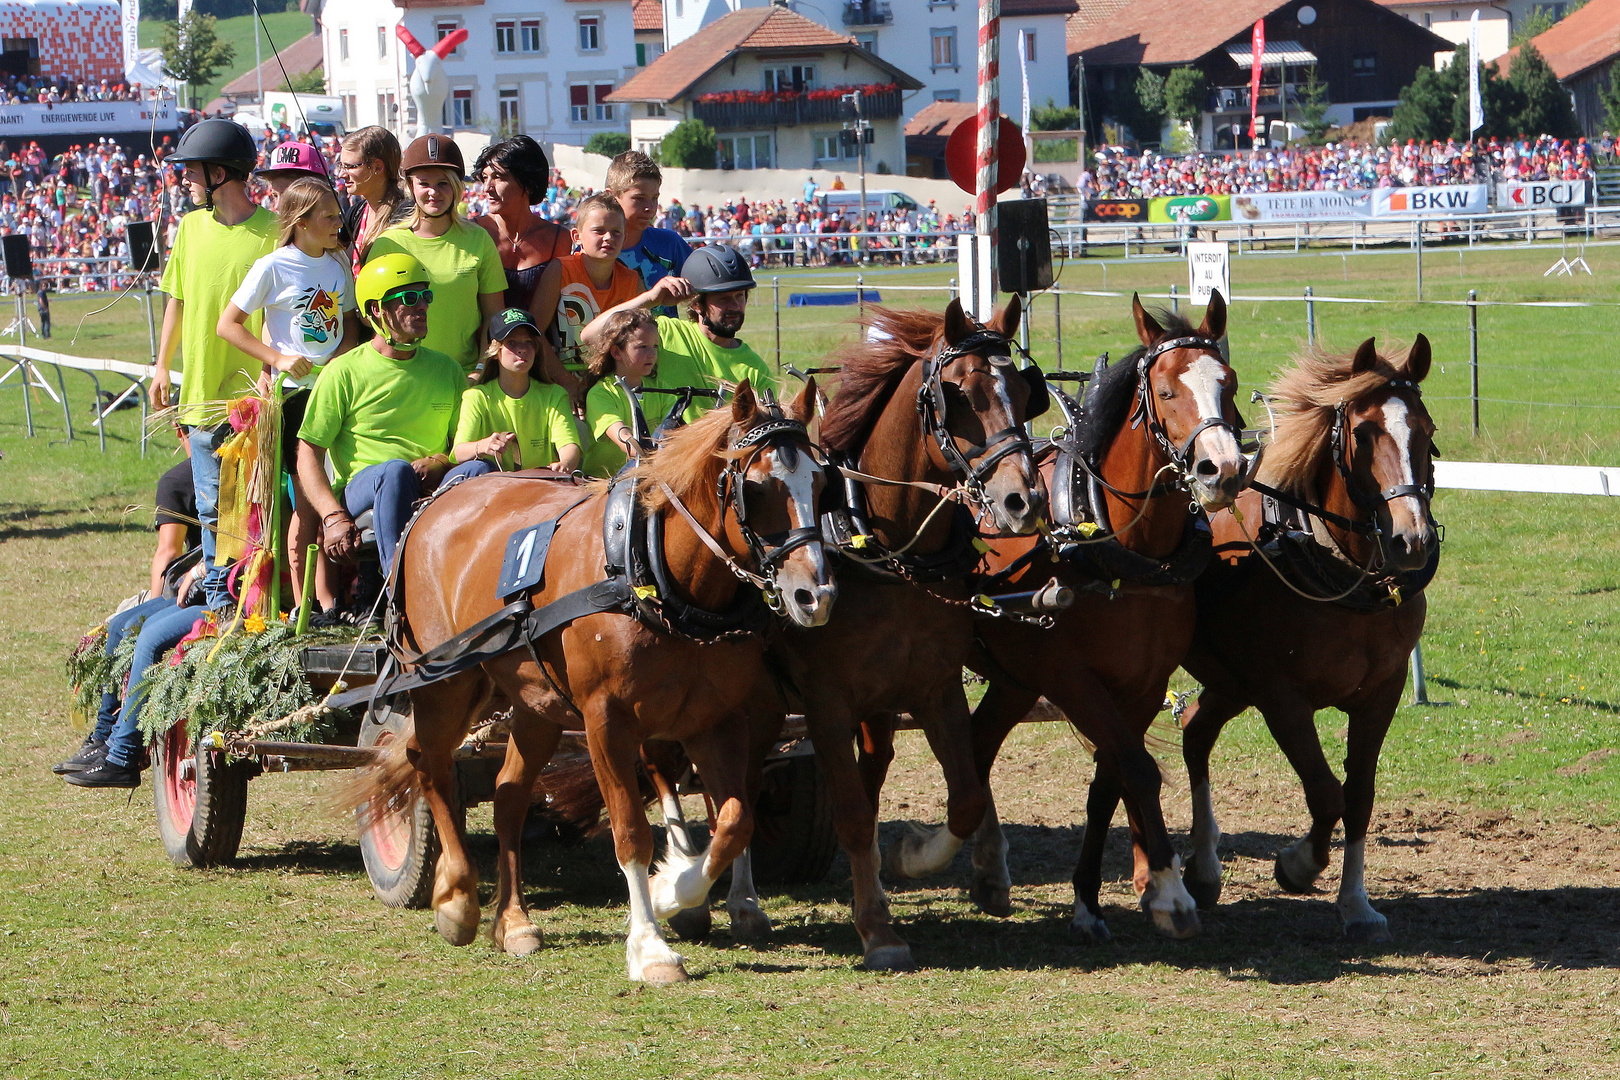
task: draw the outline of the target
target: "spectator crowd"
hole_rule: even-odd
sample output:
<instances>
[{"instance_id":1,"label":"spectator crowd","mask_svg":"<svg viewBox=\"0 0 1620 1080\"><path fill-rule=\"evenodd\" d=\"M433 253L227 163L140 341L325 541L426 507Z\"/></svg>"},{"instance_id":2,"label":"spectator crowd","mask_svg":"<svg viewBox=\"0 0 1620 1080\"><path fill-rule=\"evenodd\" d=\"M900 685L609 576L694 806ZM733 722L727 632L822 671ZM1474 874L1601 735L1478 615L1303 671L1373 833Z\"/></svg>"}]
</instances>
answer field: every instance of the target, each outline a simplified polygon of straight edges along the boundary
<instances>
[{"instance_id":1,"label":"spectator crowd","mask_svg":"<svg viewBox=\"0 0 1620 1080\"><path fill-rule=\"evenodd\" d=\"M81 80L65 75L50 76L20 76L0 77L0 91L6 104L13 105L36 103L47 104L142 100L143 94L141 84L126 84L121 81L102 79L98 81Z\"/></svg>"}]
</instances>

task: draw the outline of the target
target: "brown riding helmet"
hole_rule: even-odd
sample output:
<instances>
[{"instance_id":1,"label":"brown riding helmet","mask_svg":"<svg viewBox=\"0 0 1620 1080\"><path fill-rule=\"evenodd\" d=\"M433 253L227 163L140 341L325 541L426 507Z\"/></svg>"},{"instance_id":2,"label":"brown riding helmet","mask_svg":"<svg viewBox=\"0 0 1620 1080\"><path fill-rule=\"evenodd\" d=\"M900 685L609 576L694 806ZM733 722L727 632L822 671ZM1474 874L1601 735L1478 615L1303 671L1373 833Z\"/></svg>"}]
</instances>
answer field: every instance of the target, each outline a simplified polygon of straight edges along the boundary
<instances>
[{"instance_id":1,"label":"brown riding helmet","mask_svg":"<svg viewBox=\"0 0 1620 1080\"><path fill-rule=\"evenodd\" d=\"M452 171L457 177L465 177L465 162L460 148L450 136L438 134L427 134L412 141L404 152L401 167L402 174L408 174L415 169L430 167L442 168Z\"/></svg>"}]
</instances>

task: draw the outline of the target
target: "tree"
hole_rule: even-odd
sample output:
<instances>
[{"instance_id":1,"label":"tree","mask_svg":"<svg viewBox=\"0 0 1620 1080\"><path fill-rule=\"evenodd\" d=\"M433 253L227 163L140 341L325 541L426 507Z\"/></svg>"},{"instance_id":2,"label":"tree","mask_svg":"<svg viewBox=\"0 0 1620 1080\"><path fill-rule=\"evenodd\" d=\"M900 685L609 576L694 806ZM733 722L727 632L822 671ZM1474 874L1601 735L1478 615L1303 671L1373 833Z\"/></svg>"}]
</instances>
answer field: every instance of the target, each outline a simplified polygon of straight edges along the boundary
<instances>
[{"instance_id":1,"label":"tree","mask_svg":"<svg viewBox=\"0 0 1620 1080\"><path fill-rule=\"evenodd\" d=\"M1207 97L1207 84L1203 71L1189 66L1174 68L1164 81L1163 92L1164 111L1173 119L1188 124L1195 123L1203 113Z\"/></svg>"},{"instance_id":2,"label":"tree","mask_svg":"<svg viewBox=\"0 0 1620 1080\"><path fill-rule=\"evenodd\" d=\"M1420 67L1411 83L1401 90L1388 132L1389 136L1399 143L1414 139L1427 140L1447 136L1452 128L1452 117L1457 95L1444 72L1438 72L1428 67Z\"/></svg>"},{"instance_id":3,"label":"tree","mask_svg":"<svg viewBox=\"0 0 1620 1080\"><path fill-rule=\"evenodd\" d=\"M1326 118L1328 86L1318 78L1315 64L1307 68L1307 80L1299 87L1302 124L1311 142L1320 143L1331 124Z\"/></svg>"},{"instance_id":4,"label":"tree","mask_svg":"<svg viewBox=\"0 0 1620 1080\"><path fill-rule=\"evenodd\" d=\"M1516 46L1524 44L1552 27L1557 20L1549 8L1537 6L1533 8L1518 20L1518 24L1511 33L1510 46Z\"/></svg>"},{"instance_id":5,"label":"tree","mask_svg":"<svg viewBox=\"0 0 1620 1080\"><path fill-rule=\"evenodd\" d=\"M1036 130L1074 130L1078 128L1080 118L1078 108L1073 106L1057 106L1050 96L1045 105L1031 110L1031 123Z\"/></svg>"},{"instance_id":6,"label":"tree","mask_svg":"<svg viewBox=\"0 0 1620 1080\"><path fill-rule=\"evenodd\" d=\"M164 70L168 76L188 84L193 108L198 106L196 90L212 81L219 72L233 61L235 52L231 45L217 41L215 18L193 9L182 22L169 24L165 27L161 49Z\"/></svg>"},{"instance_id":7,"label":"tree","mask_svg":"<svg viewBox=\"0 0 1620 1080\"><path fill-rule=\"evenodd\" d=\"M1466 45L1459 45L1451 65L1443 73L1454 95L1451 128L1434 137L1452 137L1460 140L1475 137L1511 137L1520 130L1518 126L1524 105L1523 95L1515 84L1500 77L1499 68L1494 61L1482 66L1479 77L1483 124L1477 131L1470 133L1469 70L1469 53Z\"/></svg>"},{"instance_id":8,"label":"tree","mask_svg":"<svg viewBox=\"0 0 1620 1080\"><path fill-rule=\"evenodd\" d=\"M608 157L614 157L629 150L631 145L629 135L622 132L598 132L589 139L584 148L585 152Z\"/></svg>"},{"instance_id":9,"label":"tree","mask_svg":"<svg viewBox=\"0 0 1620 1080\"><path fill-rule=\"evenodd\" d=\"M1165 79L1147 68L1141 68L1134 88L1137 108L1135 115L1127 119L1138 141L1157 141L1165 115Z\"/></svg>"},{"instance_id":10,"label":"tree","mask_svg":"<svg viewBox=\"0 0 1620 1080\"><path fill-rule=\"evenodd\" d=\"M717 167L718 147L714 130L702 121L694 118L680 122L665 135L659 147L658 158L659 164L674 168L712 169Z\"/></svg>"},{"instance_id":11,"label":"tree","mask_svg":"<svg viewBox=\"0 0 1620 1080\"><path fill-rule=\"evenodd\" d=\"M290 81L284 80L280 91L310 94L324 94L325 89L324 72L318 68L317 69L292 77Z\"/></svg>"},{"instance_id":12,"label":"tree","mask_svg":"<svg viewBox=\"0 0 1620 1080\"><path fill-rule=\"evenodd\" d=\"M1515 59L1508 79L1522 100L1521 108L1515 119L1514 128L1530 135L1549 134L1559 138L1574 138L1579 132L1570 97L1550 67L1533 44L1526 42Z\"/></svg>"},{"instance_id":13,"label":"tree","mask_svg":"<svg viewBox=\"0 0 1620 1080\"><path fill-rule=\"evenodd\" d=\"M1620 129L1620 64L1611 68L1608 83L1599 89L1600 101L1605 110L1604 129L1610 132Z\"/></svg>"}]
</instances>

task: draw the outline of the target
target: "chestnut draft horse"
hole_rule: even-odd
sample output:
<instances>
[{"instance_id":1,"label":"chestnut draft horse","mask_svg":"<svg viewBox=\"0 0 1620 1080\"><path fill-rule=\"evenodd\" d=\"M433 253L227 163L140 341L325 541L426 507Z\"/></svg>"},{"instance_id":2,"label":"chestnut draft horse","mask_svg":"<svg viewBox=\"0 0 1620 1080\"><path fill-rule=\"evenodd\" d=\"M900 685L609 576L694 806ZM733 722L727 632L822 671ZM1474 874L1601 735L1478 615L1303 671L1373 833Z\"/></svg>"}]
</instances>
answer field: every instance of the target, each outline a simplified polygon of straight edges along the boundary
<instances>
[{"instance_id":1,"label":"chestnut draft horse","mask_svg":"<svg viewBox=\"0 0 1620 1080\"><path fill-rule=\"evenodd\" d=\"M990 569L1013 572L1012 588L1033 574L1049 574L1055 545L1060 579L1074 589L1077 601L1047 629L1006 620L980 622L971 666L989 681L973 719L977 768L986 781L1005 737L1043 694L1096 750L1083 845L1075 876L1074 933L1100 941L1110 937L1098 903L1102 856L1111 819L1123 797L1135 848L1135 881L1142 907L1161 931L1177 938L1196 934L1199 921L1159 806L1161 772L1143 740L1194 632L1195 606L1192 581L1208 561L1209 538L1198 509L1230 506L1247 476L1234 397L1237 379L1216 345L1226 330L1226 307L1217 293L1196 330L1176 315L1151 316L1134 296L1132 310L1141 347L1111 367L1098 368L1073 429L1054 436L1061 452L1043 467L1054 502L1054 533L1038 541L994 541ZM998 916L1010 913L1006 843L992 805L974 841L972 897L981 909Z\"/></svg>"},{"instance_id":2,"label":"chestnut draft horse","mask_svg":"<svg viewBox=\"0 0 1620 1080\"><path fill-rule=\"evenodd\" d=\"M476 867L466 856L464 826L451 807L452 755L475 721L501 705L511 707L509 750L494 793L494 815L500 854L492 939L496 946L519 956L539 949L542 937L527 913L521 885L521 831L534 786L565 728L583 721L593 769L608 807L617 858L629 884L628 976L650 982L680 981L687 973L659 930L657 920L706 901L711 886L749 841L761 766L776 730L749 718L765 675L761 633L770 616L749 577L795 622L809 627L826 621L836 594L821 541L816 504L825 479L804 431L815 406L812 384L786 409L759 402L745 381L730 402L678 432L617 482L577 488L530 474L494 474L453 487L422 510L401 546L397 580L404 636L413 649L433 649L501 609L502 553L514 531L557 519L540 584L527 594L536 610L578 590L619 583L629 601L618 609L587 614L456 675L409 691L416 724L403 755L413 767L376 770L374 799L400 798L414 781L429 802L443 844L432 899L438 931L451 944L468 944L479 926ZM648 739L678 740L701 772L718 809L718 828L707 852L692 856L672 849L649 882L653 842L636 781L638 749ZM644 546L607 543L620 529L647 537ZM611 489L634 484L627 498Z\"/></svg>"},{"instance_id":3,"label":"chestnut draft horse","mask_svg":"<svg viewBox=\"0 0 1620 1080\"><path fill-rule=\"evenodd\" d=\"M1275 878L1289 892L1307 892L1328 863L1331 834L1342 817L1345 834L1344 863L1336 902L1348 937L1361 941L1389 940L1387 920L1369 904L1363 881L1365 848L1380 749L1404 689L1409 657L1424 627L1426 602L1423 591L1438 565L1438 533L1431 511L1434 425L1421 400L1420 385L1431 367L1430 344L1420 333L1404 360L1381 356L1370 338L1351 356L1305 355L1274 384L1276 428L1258 481L1232 511L1212 518L1218 564L1198 583L1198 629L1184 666L1204 687L1183 718L1183 752L1193 795L1193 835L1187 883L1202 906L1213 906L1221 892L1220 837L1210 794L1209 757L1223 725L1250 705L1256 707L1303 783L1313 823L1308 835L1277 854ZM1339 708L1348 716L1348 743L1342 787L1325 760L1313 717L1323 707Z\"/></svg>"},{"instance_id":4,"label":"chestnut draft horse","mask_svg":"<svg viewBox=\"0 0 1620 1080\"><path fill-rule=\"evenodd\" d=\"M972 640L974 612L967 576L979 562L974 515L1002 532L1028 535L1042 522L1047 500L1023 426L1030 401L1045 402L1045 387L1037 371L1016 369L1009 344L1021 314L1016 299L984 328L972 323L954 300L943 314L874 309L869 338L844 356L840 383L820 427L821 440L844 470L854 535L841 535L840 599L833 617L819 630L788 629L773 647L802 701L817 760L831 790L835 826L853 876L853 915L868 969L909 970L915 966L910 949L894 929L878 873L877 816L881 787L893 753L894 715L906 711L922 726L948 787L948 828L926 845L909 840L888 852L888 870L915 875L943 868L978 825L988 800L973 764L969 712L960 674Z\"/></svg>"}]
</instances>

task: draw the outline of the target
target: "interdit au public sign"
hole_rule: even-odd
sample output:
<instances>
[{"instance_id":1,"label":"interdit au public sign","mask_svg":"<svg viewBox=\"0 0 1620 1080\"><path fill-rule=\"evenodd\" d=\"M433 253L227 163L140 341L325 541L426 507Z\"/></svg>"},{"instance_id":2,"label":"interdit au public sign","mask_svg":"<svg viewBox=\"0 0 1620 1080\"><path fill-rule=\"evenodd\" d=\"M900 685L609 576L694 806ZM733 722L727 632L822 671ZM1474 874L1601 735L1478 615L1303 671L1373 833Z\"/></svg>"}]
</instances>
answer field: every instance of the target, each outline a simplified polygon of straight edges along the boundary
<instances>
[{"instance_id":1,"label":"interdit au public sign","mask_svg":"<svg viewBox=\"0 0 1620 1080\"><path fill-rule=\"evenodd\" d=\"M112 101L68 104L29 104L0 106L0 137L47 135L89 135L118 134L151 130L155 124L157 131L173 132L178 126L178 119L172 106L165 103Z\"/></svg>"}]
</instances>

